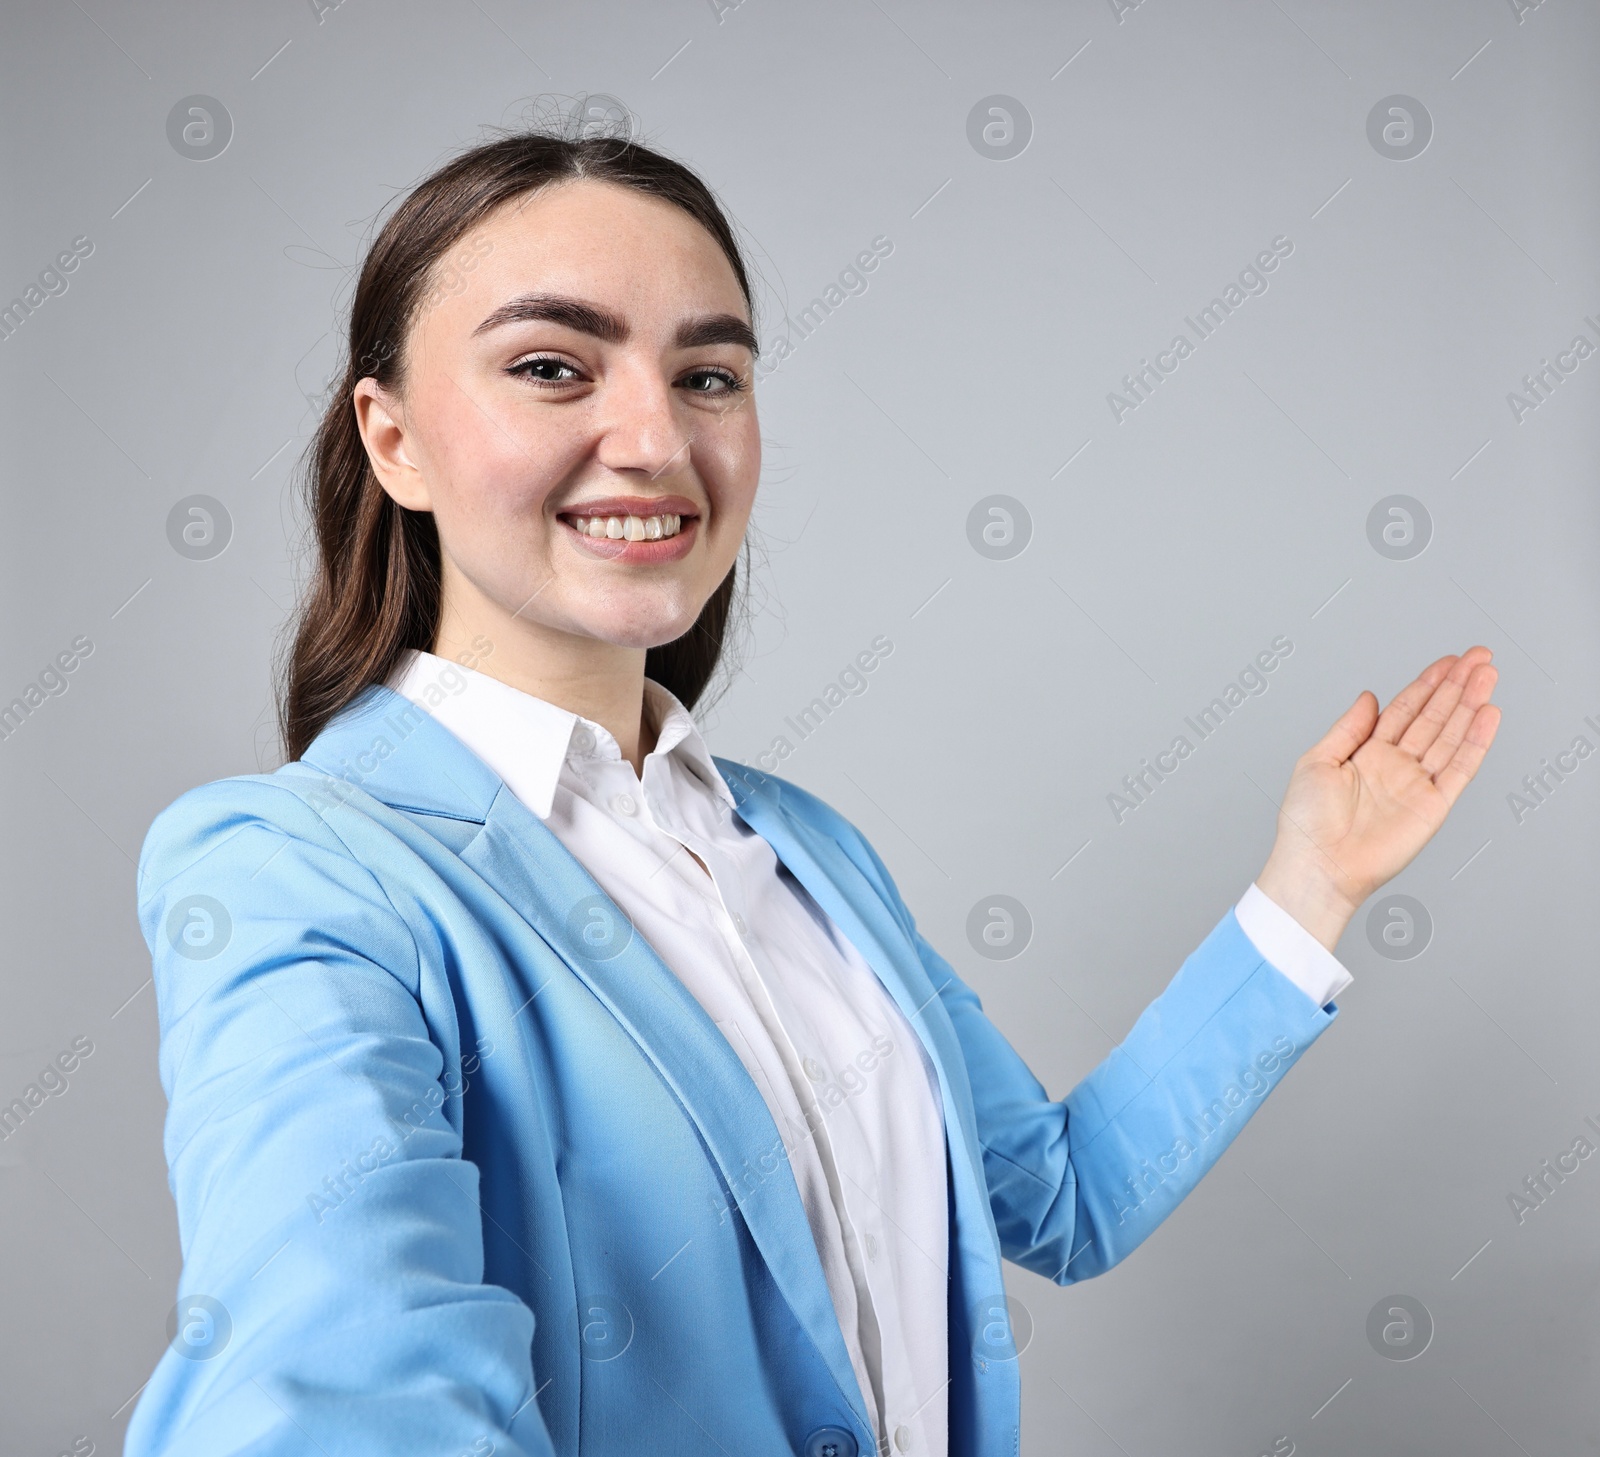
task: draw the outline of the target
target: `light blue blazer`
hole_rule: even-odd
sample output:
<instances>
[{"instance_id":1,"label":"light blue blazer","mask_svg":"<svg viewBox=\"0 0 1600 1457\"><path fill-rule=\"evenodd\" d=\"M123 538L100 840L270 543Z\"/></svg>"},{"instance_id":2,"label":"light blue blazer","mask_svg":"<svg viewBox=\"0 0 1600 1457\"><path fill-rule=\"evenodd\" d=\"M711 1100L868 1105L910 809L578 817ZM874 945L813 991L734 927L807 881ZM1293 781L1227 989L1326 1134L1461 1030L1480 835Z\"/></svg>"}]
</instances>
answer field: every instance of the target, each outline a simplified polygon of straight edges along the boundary
<instances>
[{"instance_id":1,"label":"light blue blazer","mask_svg":"<svg viewBox=\"0 0 1600 1457\"><path fill-rule=\"evenodd\" d=\"M778 1128L741 1062L700 1006L542 821L448 731L387 688L371 688L317 739L301 762L188 792L155 820L140 859L140 917L153 957L168 1115L164 1140L184 1262L171 1340L131 1419L126 1456L486 1457L872 1453L871 1429ZM924 1044L942 1091L949 1192L950 1457L1014 1457L1019 1448L1020 1378L1003 1296L1002 1257L1065 1285L1116 1265L1180 1202L1338 1009L1321 1008L1257 953L1230 909L1113 1053L1061 1101L1050 1098L948 963L919 933L882 862L854 826L794 784L718 758L741 814L864 954Z\"/></svg>"}]
</instances>

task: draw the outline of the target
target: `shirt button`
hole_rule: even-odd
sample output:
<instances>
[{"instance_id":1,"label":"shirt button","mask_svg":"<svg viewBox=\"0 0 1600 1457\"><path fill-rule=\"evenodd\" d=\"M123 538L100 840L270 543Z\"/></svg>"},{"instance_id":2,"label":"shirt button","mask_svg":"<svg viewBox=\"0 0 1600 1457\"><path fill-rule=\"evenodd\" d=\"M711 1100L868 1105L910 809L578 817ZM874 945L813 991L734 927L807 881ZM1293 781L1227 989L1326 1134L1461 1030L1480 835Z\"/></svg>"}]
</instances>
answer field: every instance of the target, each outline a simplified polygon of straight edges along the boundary
<instances>
[{"instance_id":1,"label":"shirt button","mask_svg":"<svg viewBox=\"0 0 1600 1457\"><path fill-rule=\"evenodd\" d=\"M593 750L595 746L595 740L591 731L580 722L574 729L571 738L571 747L581 753L587 753Z\"/></svg>"},{"instance_id":2,"label":"shirt button","mask_svg":"<svg viewBox=\"0 0 1600 1457\"><path fill-rule=\"evenodd\" d=\"M812 1081L820 1083L826 1081L826 1072L814 1057L807 1056L803 1061L803 1067L806 1074Z\"/></svg>"},{"instance_id":3,"label":"shirt button","mask_svg":"<svg viewBox=\"0 0 1600 1457\"><path fill-rule=\"evenodd\" d=\"M739 934L742 938L746 934L747 928L744 919L740 913L734 912L731 917L732 923Z\"/></svg>"},{"instance_id":4,"label":"shirt button","mask_svg":"<svg viewBox=\"0 0 1600 1457\"><path fill-rule=\"evenodd\" d=\"M896 1428L894 1436L895 1443L899 1450L903 1452L910 1450L912 1435L908 1426L902 1424Z\"/></svg>"},{"instance_id":5,"label":"shirt button","mask_svg":"<svg viewBox=\"0 0 1600 1457\"><path fill-rule=\"evenodd\" d=\"M620 813L627 816L637 815L638 808L637 803L631 794L619 793L612 797L611 803L613 808Z\"/></svg>"},{"instance_id":6,"label":"shirt button","mask_svg":"<svg viewBox=\"0 0 1600 1457\"><path fill-rule=\"evenodd\" d=\"M877 1254L878 1245L875 1237L872 1233L868 1232L865 1237L865 1245L867 1254L870 1259L875 1259Z\"/></svg>"},{"instance_id":7,"label":"shirt button","mask_svg":"<svg viewBox=\"0 0 1600 1457\"><path fill-rule=\"evenodd\" d=\"M859 1446L855 1438L848 1430L833 1426L817 1428L808 1436L804 1450L805 1457L858 1457Z\"/></svg>"}]
</instances>

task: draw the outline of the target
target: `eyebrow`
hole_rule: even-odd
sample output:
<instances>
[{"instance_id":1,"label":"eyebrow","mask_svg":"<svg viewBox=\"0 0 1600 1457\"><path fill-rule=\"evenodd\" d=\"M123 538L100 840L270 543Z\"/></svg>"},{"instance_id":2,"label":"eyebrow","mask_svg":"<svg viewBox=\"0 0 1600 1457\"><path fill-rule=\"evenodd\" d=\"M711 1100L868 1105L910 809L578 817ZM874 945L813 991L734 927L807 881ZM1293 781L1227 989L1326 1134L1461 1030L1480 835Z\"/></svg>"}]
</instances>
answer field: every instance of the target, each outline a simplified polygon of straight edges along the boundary
<instances>
[{"instance_id":1,"label":"eyebrow","mask_svg":"<svg viewBox=\"0 0 1600 1457\"><path fill-rule=\"evenodd\" d=\"M529 294L512 299L494 310L473 331L475 337L510 323L537 321L554 323L612 344L625 343L630 334L629 326L621 316L592 303L561 295ZM681 323L674 337L675 348L696 348L719 344L732 344L746 347L754 357L759 354L759 345L751 326L735 315L723 313L698 317Z\"/></svg>"}]
</instances>

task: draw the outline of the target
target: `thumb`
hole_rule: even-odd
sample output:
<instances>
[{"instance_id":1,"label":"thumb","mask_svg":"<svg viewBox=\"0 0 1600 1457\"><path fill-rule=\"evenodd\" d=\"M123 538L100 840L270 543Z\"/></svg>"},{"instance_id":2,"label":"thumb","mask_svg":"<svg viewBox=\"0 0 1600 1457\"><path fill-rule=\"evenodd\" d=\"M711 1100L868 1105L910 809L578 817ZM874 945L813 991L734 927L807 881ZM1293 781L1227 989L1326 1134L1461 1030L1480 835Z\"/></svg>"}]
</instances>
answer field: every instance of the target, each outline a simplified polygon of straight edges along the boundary
<instances>
[{"instance_id":1,"label":"thumb","mask_svg":"<svg viewBox=\"0 0 1600 1457\"><path fill-rule=\"evenodd\" d=\"M1326 735L1307 752L1306 758L1335 765L1343 764L1370 736L1377 722L1379 707L1377 697L1370 690L1364 690L1348 710L1335 722Z\"/></svg>"}]
</instances>

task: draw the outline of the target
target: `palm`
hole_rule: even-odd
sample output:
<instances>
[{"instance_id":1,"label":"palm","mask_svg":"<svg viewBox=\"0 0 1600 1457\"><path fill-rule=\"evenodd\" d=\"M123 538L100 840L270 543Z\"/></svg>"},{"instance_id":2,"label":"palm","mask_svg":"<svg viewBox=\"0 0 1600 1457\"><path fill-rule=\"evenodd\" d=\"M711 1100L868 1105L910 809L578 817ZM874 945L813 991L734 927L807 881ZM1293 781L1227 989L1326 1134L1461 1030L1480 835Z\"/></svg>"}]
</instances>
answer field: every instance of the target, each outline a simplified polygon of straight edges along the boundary
<instances>
[{"instance_id":1,"label":"palm","mask_svg":"<svg viewBox=\"0 0 1600 1457\"><path fill-rule=\"evenodd\" d=\"M1497 677L1488 649L1476 646L1460 657L1449 656L1436 661L1379 714L1376 697L1366 692L1297 764L1280 810L1278 858L1298 862L1307 874L1320 874L1352 909L1408 864L1441 826L1451 807L1475 774L1497 731L1500 710L1488 703Z\"/></svg>"}]
</instances>

